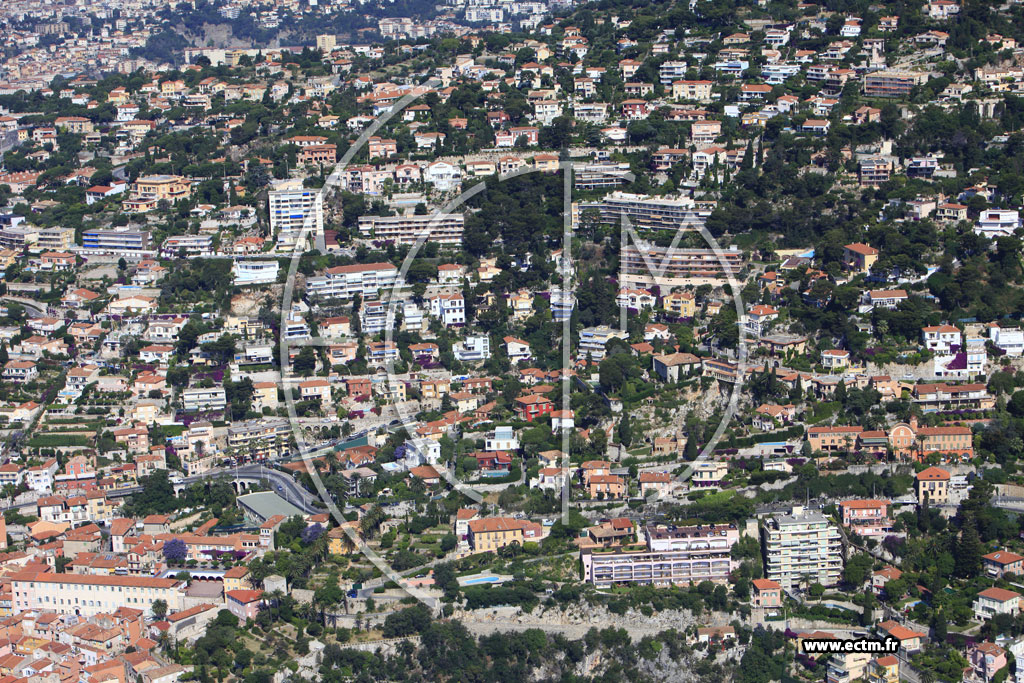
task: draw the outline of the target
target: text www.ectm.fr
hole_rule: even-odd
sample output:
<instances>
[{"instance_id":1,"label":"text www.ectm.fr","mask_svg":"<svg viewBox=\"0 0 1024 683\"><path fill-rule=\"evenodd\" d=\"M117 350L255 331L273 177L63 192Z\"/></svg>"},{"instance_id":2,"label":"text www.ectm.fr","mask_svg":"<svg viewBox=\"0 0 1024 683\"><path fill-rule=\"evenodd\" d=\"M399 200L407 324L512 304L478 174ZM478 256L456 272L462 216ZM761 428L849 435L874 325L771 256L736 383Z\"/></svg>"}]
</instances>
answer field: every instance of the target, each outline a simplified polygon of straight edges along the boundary
<instances>
[{"instance_id":1,"label":"text www.ectm.fr","mask_svg":"<svg viewBox=\"0 0 1024 683\"><path fill-rule=\"evenodd\" d=\"M803 651L807 654L836 653L896 653L900 647L900 641L891 636L881 639L862 638L847 640L817 639L804 639L802 643Z\"/></svg>"}]
</instances>

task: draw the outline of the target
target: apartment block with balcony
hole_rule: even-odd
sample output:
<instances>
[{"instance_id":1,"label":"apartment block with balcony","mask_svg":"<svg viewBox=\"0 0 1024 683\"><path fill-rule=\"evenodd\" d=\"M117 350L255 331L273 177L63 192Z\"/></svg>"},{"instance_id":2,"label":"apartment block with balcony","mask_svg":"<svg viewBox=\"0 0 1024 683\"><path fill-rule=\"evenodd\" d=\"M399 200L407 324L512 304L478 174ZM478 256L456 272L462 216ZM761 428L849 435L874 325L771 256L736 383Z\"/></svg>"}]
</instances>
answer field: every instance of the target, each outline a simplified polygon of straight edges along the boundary
<instances>
[{"instance_id":1,"label":"apartment block with balcony","mask_svg":"<svg viewBox=\"0 0 1024 683\"><path fill-rule=\"evenodd\" d=\"M432 242L449 245L458 245L462 243L464 224L464 216L461 212L452 214L397 216L361 216L357 224L361 235L384 241L390 240L400 245L413 245L422 237Z\"/></svg>"},{"instance_id":2,"label":"apartment block with balcony","mask_svg":"<svg viewBox=\"0 0 1024 683\"><path fill-rule=\"evenodd\" d=\"M593 361L600 361L605 357L607 343L613 338L626 339L628 334L622 330L618 330L602 325L581 330L579 338L579 347L578 356L585 359L588 355Z\"/></svg>"},{"instance_id":3,"label":"apartment block with balcony","mask_svg":"<svg viewBox=\"0 0 1024 683\"><path fill-rule=\"evenodd\" d=\"M862 679L872 657L871 653L836 653L828 659L826 667L826 683L848 683Z\"/></svg>"},{"instance_id":4,"label":"apartment block with balcony","mask_svg":"<svg viewBox=\"0 0 1024 683\"><path fill-rule=\"evenodd\" d=\"M871 499L854 499L840 502L840 511L843 524L861 537L884 537L892 533L892 520L890 516L891 503L887 500Z\"/></svg>"},{"instance_id":5,"label":"apartment block with balcony","mask_svg":"<svg viewBox=\"0 0 1024 683\"><path fill-rule=\"evenodd\" d=\"M376 297L380 291L392 288L399 280L398 270L393 264L381 262L379 263L357 264L327 268L325 275L307 278L306 289L308 295L329 298L351 298L358 294L363 297Z\"/></svg>"},{"instance_id":6,"label":"apartment block with balcony","mask_svg":"<svg viewBox=\"0 0 1024 683\"><path fill-rule=\"evenodd\" d=\"M710 212L710 208L698 204L689 197L678 198L656 197L648 195L615 191L596 203L578 205L578 210L597 209L602 223L618 226L625 223L639 230L661 230L700 229ZM712 128L720 128L720 122L696 122L706 124Z\"/></svg>"},{"instance_id":7,"label":"apartment block with balcony","mask_svg":"<svg viewBox=\"0 0 1024 683\"><path fill-rule=\"evenodd\" d=\"M301 181L293 180L286 180L278 183L268 192L268 202L271 231L277 236L277 250L288 251L299 248L323 233L323 198L319 190L304 187Z\"/></svg>"},{"instance_id":8,"label":"apartment block with balcony","mask_svg":"<svg viewBox=\"0 0 1024 683\"><path fill-rule=\"evenodd\" d=\"M830 587L838 584L843 567L840 537L837 527L818 511L806 510L801 506L794 506L789 514L779 515L766 519L762 526L761 531L767 578L776 581L787 590L797 589L807 581Z\"/></svg>"},{"instance_id":9,"label":"apartment block with balcony","mask_svg":"<svg viewBox=\"0 0 1024 683\"><path fill-rule=\"evenodd\" d=\"M82 231L82 246L76 249L80 254L91 256L124 257L129 260L145 258L155 256L155 251L152 247L150 233L144 230L134 230L126 228L115 228L109 229L98 228Z\"/></svg>"},{"instance_id":10,"label":"apartment block with balcony","mask_svg":"<svg viewBox=\"0 0 1024 683\"><path fill-rule=\"evenodd\" d=\"M620 584L683 585L705 581L725 582L735 566L729 552L740 536L735 525L703 525L680 527L659 525L644 527L645 543L605 548L582 547L581 554L585 580L602 588Z\"/></svg>"},{"instance_id":11,"label":"apartment block with balcony","mask_svg":"<svg viewBox=\"0 0 1024 683\"><path fill-rule=\"evenodd\" d=\"M226 406L226 397L225 390L221 387L212 387L208 388L200 387L195 387L183 390L182 397L183 409L187 412L193 412L203 410L223 410Z\"/></svg>"},{"instance_id":12,"label":"apartment block with balcony","mask_svg":"<svg viewBox=\"0 0 1024 683\"><path fill-rule=\"evenodd\" d=\"M644 287L659 286L662 290L707 284L719 286L728 281L730 277L738 275L743 265L743 253L734 247L718 252L712 249L673 249L645 243L627 245L620 254L620 285L628 287Z\"/></svg>"},{"instance_id":13,"label":"apartment block with balcony","mask_svg":"<svg viewBox=\"0 0 1024 683\"><path fill-rule=\"evenodd\" d=\"M863 88L864 94L869 97L904 98L908 96L915 87L926 82L928 78L928 73L882 71L864 75Z\"/></svg>"},{"instance_id":14,"label":"apartment block with balcony","mask_svg":"<svg viewBox=\"0 0 1024 683\"><path fill-rule=\"evenodd\" d=\"M191 195L191 185L189 180L181 176L169 175L155 175L140 178L131 186L130 198L134 199L175 202L181 199L188 199Z\"/></svg>"}]
</instances>

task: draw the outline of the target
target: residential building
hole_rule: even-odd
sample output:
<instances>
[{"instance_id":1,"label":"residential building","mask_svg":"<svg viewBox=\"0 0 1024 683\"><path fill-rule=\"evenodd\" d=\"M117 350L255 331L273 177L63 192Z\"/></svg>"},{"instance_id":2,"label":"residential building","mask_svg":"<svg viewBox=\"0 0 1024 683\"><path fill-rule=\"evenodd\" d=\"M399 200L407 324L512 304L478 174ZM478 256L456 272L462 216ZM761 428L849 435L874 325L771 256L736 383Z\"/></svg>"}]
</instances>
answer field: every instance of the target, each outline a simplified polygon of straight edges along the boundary
<instances>
[{"instance_id":1,"label":"residential building","mask_svg":"<svg viewBox=\"0 0 1024 683\"><path fill-rule=\"evenodd\" d=\"M151 614L153 603L162 599L171 612L180 611L184 605L186 583L178 580L141 576L98 575L67 573L62 574L28 571L12 576L12 607L17 613L32 610L43 610L65 615L91 616L100 613L111 613L122 607L133 607Z\"/></svg>"},{"instance_id":2,"label":"residential building","mask_svg":"<svg viewBox=\"0 0 1024 683\"><path fill-rule=\"evenodd\" d=\"M619 585L637 584L662 586L695 584L704 581L725 582L735 566L730 554L731 548L740 537L735 525L712 525L673 527L659 525L644 527L645 543L612 546L608 548L583 547L580 554L584 580L603 588Z\"/></svg>"},{"instance_id":3,"label":"residential building","mask_svg":"<svg viewBox=\"0 0 1024 683\"><path fill-rule=\"evenodd\" d=\"M516 519L509 517L492 517L472 520L468 522L468 543L474 552L493 552L514 543L521 545L528 541L540 541L543 533L543 527L539 524L526 520Z\"/></svg>"},{"instance_id":4,"label":"residential building","mask_svg":"<svg viewBox=\"0 0 1024 683\"><path fill-rule=\"evenodd\" d=\"M627 224L638 230L677 230L698 229L703 226L704 219L710 214L710 210L701 207L691 198L671 198L615 191L605 197L599 202L591 204L579 204L576 210L581 214L588 210L597 210L602 223L617 226Z\"/></svg>"},{"instance_id":5,"label":"residential building","mask_svg":"<svg viewBox=\"0 0 1024 683\"><path fill-rule=\"evenodd\" d=\"M924 72L912 72L881 71L865 74L863 82L863 93L868 97L907 98L915 87L924 83L928 80L928 74Z\"/></svg>"},{"instance_id":6,"label":"residential building","mask_svg":"<svg viewBox=\"0 0 1024 683\"><path fill-rule=\"evenodd\" d=\"M827 586L833 586L838 583L842 569L842 551L838 529L820 512L805 509L801 506L794 506L789 514L770 517L763 523L761 531L767 578L776 581L787 590L797 589L807 580Z\"/></svg>"},{"instance_id":7,"label":"residential building","mask_svg":"<svg viewBox=\"0 0 1024 683\"><path fill-rule=\"evenodd\" d=\"M844 265L853 272L867 274L878 259L879 251L869 245L859 243L844 245L843 259Z\"/></svg>"},{"instance_id":8,"label":"residential building","mask_svg":"<svg viewBox=\"0 0 1024 683\"><path fill-rule=\"evenodd\" d=\"M286 180L275 184L268 194L270 225L272 232L276 235L278 251L289 251L295 249L303 249L307 243L323 235L323 198L320 190L304 187L300 180Z\"/></svg>"},{"instance_id":9,"label":"residential building","mask_svg":"<svg viewBox=\"0 0 1024 683\"><path fill-rule=\"evenodd\" d=\"M987 209L982 211L974 228L975 233L991 239L1002 236L1008 236L1013 235L1015 231L1022 226L1018 210L994 209Z\"/></svg>"},{"instance_id":10,"label":"residential building","mask_svg":"<svg viewBox=\"0 0 1024 683\"><path fill-rule=\"evenodd\" d=\"M194 387L183 390L182 395L183 409L187 412L191 412L205 410L223 410L226 406L226 399L225 390L221 387L212 387L208 388L198 387Z\"/></svg>"},{"instance_id":11,"label":"residential building","mask_svg":"<svg viewBox=\"0 0 1024 683\"><path fill-rule=\"evenodd\" d=\"M751 603L753 607L771 610L781 608L783 604L782 586L778 582L768 579L752 579L752 590Z\"/></svg>"},{"instance_id":12,"label":"residential building","mask_svg":"<svg viewBox=\"0 0 1024 683\"><path fill-rule=\"evenodd\" d=\"M411 245L422 239L441 244L454 245L461 245L464 226L464 213L456 213L429 215L391 216L386 217L374 216L363 216L358 219L359 234L383 241L393 241L397 244Z\"/></svg>"},{"instance_id":13,"label":"residential building","mask_svg":"<svg viewBox=\"0 0 1024 683\"><path fill-rule=\"evenodd\" d=\"M191 185L189 180L181 176L167 175L153 175L139 178L131 185L130 198L136 200L151 200L155 202L166 201L173 203L181 199L188 199L191 195Z\"/></svg>"},{"instance_id":14,"label":"residential building","mask_svg":"<svg viewBox=\"0 0 1024 683\"><path fill-rule=\"evenodd\" d=\"M979 592L972 606L975 617L978 621L985 621L999 614L1014 616L1020 614L1020 605L1021 595L1017 592L996 587L992 587Z\"/></svg>"},{"instance_id":15,"label":"residential building","mask_svg":"<svg viewBox=\"0 0 1024 683\"><path fill-rule=\"evenodd\" d=\"M723 251L708 249L673 249L647 244L637 245L630 243L620 253L620 285L628 287L644 287L658 286L663 290L677 287L698 286L705 284L720 286L739 273L743 262L743 255L737 248L731 247Z\"/></svg>"},{"instance_id":16,"label":"residential building","mask_svg":"<svg viewBox=\"0 0 1024 683\"><path fill-rule=\"evenodd\" d=\"M365 298L376 298L382 290L392 289L400 281L398 269L392 264L384 262L360 264L330 267L326 270L324 275L307 278L307 294L327 298L352 298L357 294Z\"/></svg>"},{"instance_id":17,"label":"residential building","mask_svg":"<svg viewBox=\"0 0 1024 683\"><path fill-rule=\"evenodd\" d=\"M624 340L627 336L627 331L613 329L604 325L588 328L580 330L578 357L583 358L588 357L597 363L605 357L607 343L613 338Z\"/></svg>"},{"instance_id":18,"label":"residential building","mask_svg":"<svg viewBox=\"0 0 1024 683\"><path fill-rule=\"evenodd\" d=\"M916 474L915 489L919 505L930 504L939 505L947 503L949 498L950 472L937 467L930 467Z\"/></svg>"},{"instance_id":19,"label":"residential building","mask_svg":"<svg viewBox=\"0 0 1024 683\"><path fill-rule=\"evenodd\" d=\"M1021 575L1024 571L1024 556L1005 550L999 550L983 556L983 565L986 572L990 577L997 578L1002 578L1008 575Z\"/></svg>"},{"instance_id":20,"label":"residential building","mask_svg":"<svg viewBox=\"0 0 1024 683\"><path fill-rule=\"evenodd\" d=\"M151 257L156 255L151 245L149 232L142 230L133 230L122 227L108 229L98 228L82 231L82 246L76 249L81 255L90 256L124 257L129 260Z\"/></svg>"},{"instance_id":21,"label":"residential building","mask_svg":"<svg viewBox=\"0 0 1024 683\"><path fill-rule=\"evenodd\" d=\"M890 514L890 501L877 499L853 499L839 502L842 524L861 537L873 537L884 538L892 533L892 520Z\"/></svg>"},{"instance_id":22,"label":"residential building","mask_svg":"<svg viewBox=\"0 0 1024 683\"><path fill-rule=\"evenodd\" d=\"M864 676L868 664L872 658L872 654L865 652L853 652L849 653L834 653L826 662L826 683L845 683L858 680Z\"/></svg>"}]
</instances>

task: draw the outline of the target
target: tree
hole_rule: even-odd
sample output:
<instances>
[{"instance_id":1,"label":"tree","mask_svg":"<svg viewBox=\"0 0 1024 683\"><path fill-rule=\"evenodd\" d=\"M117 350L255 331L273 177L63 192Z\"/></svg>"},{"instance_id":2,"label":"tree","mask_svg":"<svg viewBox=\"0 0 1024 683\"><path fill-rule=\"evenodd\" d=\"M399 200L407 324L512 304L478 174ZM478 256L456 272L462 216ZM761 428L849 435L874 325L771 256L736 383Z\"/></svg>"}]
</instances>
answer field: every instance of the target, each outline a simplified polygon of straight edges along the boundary
<instances>
[{"instance_id":1,"label":"tree","mask_svg":"<svg viewBox=\"0 0 1024 683\"><path fill-rule=\"evenodd\" d=\"M431 613L429 608L422 604L418 604L389 615L385 620L382 633L384 638L395 638L423 632L431 622Z\"/></svg>"},{"instance_id":2,"label":"tree","mask_svg":"<svg viewBox=\"0 0 1024 683\"><path fill-rule=\"evenodd\" d=\"M858 587L864 584L871 569L873 562L872 558L867 554L859 553L849 559L844 570L844 580L852 587Z\"/></svg>"},{"instance_id":3,"label":"tree","mask_svg":"<svg viewBox=\"0 0 1024 683\"><path fill-rule=\"evenodd\" d=\"M684 459L691 462L695 460L699 454L699 445L698 447L696 436L692 435L689 435L686 440L684 448Z\"/></svg>"},{"instance_id":4,"label":"tree","mask_svg":"<svg viewBox=\"0 0 1024 683\"><path fill-rule=\"evenodd\" d=\"M157 620L162 620L167 614L168 610L168 606L166 601L162 599L158 599L153 601L151 608L152 613Z\"/></svg>"},{"instance_id":5,"label":"tree","mask_svg":"<svg viewBox=\"0 0 1024 683\"><path fill-rule=\"evenodd\" d=\"M440 542L440 548L442 552L446 553L454 550L457 544L457 540L454 534L447 534L442 536Z\"/></svg>"},{"instance_id":6,"label":"tree","mask_svg":"<svg viewBox=\"0 0 1024 683\"><path fill-rule=\"evenodd\" d=\"M126 506L132 516L142 516L150 514L169 514L177 509L178 502L175 496L174 488L170 481L167 470L159 470L141 480L141 490L132 496L130 503Z\"/></svg>"},{"instance_id":7,"label":"tree","mask_svg":"<svg viewBox=\"0 0 1024 683\"><path fill-rule=\"evenodd\" d=\"M627 448L632 444L632 430L629 413L627 411L623 416L618 425L618 439L621 445Z\"/></svg>"},{"instance_id":8,"label":"tree","mask_svg":"<svg viewBox=\"0 0 1024 683\"><path fill-rule=\"evenodd\" d=\"M312 375L316 367L316 358L314 349L310 346L305 346L296 357L293 363L293 367L296 373L304 377Z\"/></svg>"},{"instance_id":9,"label":"tree","mask_svg":"<svg viewBox=\"0 0 1024 683\"><path fill-rule=\"evenodd\" d=\"M183 540L175 538L165 542L163 546L163 555L168 562L174 564L179 564L187 558L188 552L187 546Z\"/></svg>"},{"instance_id":10,"label":"tree","mask_svg":"<svg viewBox=\"0 0 1024 683\"><path fill-rule=\"evenodd\" d=\"M980 574L982 567L982 545L977 525L977 521L972 511L964 515L960 537L955 556L956 562L956 575L962 578L969 578Z\"/></svg>"}]
</instances>

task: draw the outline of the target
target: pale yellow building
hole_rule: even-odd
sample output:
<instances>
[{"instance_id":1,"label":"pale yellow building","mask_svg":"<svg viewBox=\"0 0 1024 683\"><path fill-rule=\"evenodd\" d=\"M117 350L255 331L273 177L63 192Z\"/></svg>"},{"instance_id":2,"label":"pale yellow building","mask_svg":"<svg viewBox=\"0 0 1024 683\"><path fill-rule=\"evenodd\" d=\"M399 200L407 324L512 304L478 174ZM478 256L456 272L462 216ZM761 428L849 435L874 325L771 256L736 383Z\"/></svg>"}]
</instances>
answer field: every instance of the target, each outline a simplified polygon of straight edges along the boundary
<instances>
[{"instance_id":1,"label":"pale yellow building","mask_svg":"<svg viewBox=\"0 0 1024 683\"><path fill-rule=\"evenodd\" d=\"M131 199L149 199L158 201L165 200L172 202L191 197L191 186L188 179L180 176L166 175L156 175L139 178L131 187Z\"/></svg>"},{"instance_id":2,"label":"pale yellow building","mask_svg":"<svg viewBox=\"0 0 1024 683\"><path fill-rule=\"evenodd\" d=\"M673 292L664 296L662 306L664 311L678 317L689 318L694 317L696 313L695 296L689 292Z\"/></svg>"}]
</instances>

